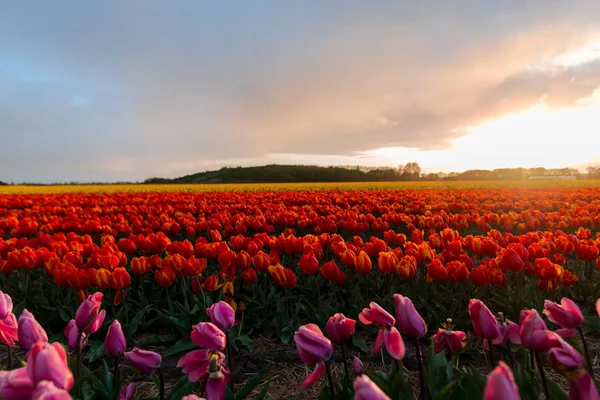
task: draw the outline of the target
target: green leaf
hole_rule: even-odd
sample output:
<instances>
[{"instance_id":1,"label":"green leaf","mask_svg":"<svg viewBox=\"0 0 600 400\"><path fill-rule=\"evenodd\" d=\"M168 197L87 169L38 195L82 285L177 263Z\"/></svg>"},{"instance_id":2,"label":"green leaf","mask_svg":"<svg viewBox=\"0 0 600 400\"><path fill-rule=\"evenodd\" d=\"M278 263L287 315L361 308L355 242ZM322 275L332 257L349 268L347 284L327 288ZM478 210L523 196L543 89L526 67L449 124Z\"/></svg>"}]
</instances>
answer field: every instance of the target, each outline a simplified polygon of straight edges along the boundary
<instances>
[{"instance_id":1,"label":"green leaf","mask_svg":"<svg viewBox=\"0 0 600 400\"><path fill-rule=\"evenodd\" d=\"M90 349L87 355L89 362L93 362L101 358L105 355L105 343L103 342L97 341L93 341L93 343L90 343L89 346Z\"/></svg>"},{"instance_id":2,"label":"green leaf","mask_svg":"<svg viewBox=\"0 0 600 400\"><path fill-rule=\"evenodd\" d=\"M570 398L569 397L556 382L552 379L548 379L547 381L550 394L552 398L552 399L559 400L567 400Z\"/></svg>"},{"instance_id":3,"label":"green leaf","mask_svg":"<svg viewBox=\"0 0 600 400\"><path fill-rule=\"evenodd\" d=\"M191 394L195 385L194 383L188 380L186 375L179 380L175 386L171 389L166 397L166 400L177 400L189 394Z\"/></svg>"},{"instance_id":4,"label":"green leaf","mask_svg":"<svg viewBox=\"0 0 600 400\"><path fill-rule=\"evenodd\" d=\"M163 354L163 358L164 358L177 354L190 350L195 348L196 346L191 340L190 338L183 338L178 341L169 349Z\"/></svg>"},{"instance_id":5,"label":"green leaf","mask_svg":"<svg viewBox=\"0 0 600 400\"><path fill-rule=\"evenodd\" d=\"M364 338L360 336L355 334L356 335L352 335L351 342L352 340L352 345L356 347L363 352L368 354L369 350L366 344L366 342Z\"/></svg>"},{"instance_id":6,"label":"green leaf","mask_svg":"<svg viewBox=\"0 0 600 400\"><path fill-rule=\"evenodd\" d=\"M244 348L248 349L248 351L252 352L252 345L249 336L245 335L240 335L235 338L235 343L239 342Z\"/></svg>"},{"instance_id":7,"label":"green leaf","mask_svg":"<svg viewBox=\"0 0 600 400\"><path fill-rule=\"evenodd\" d=\"M161 344L172 343L176 341L179 336L175 334L168 334L166 335L153 335L145 337L135 341L136 344L141 346L144 345L156 345Z\"/></svg>"},{"instance_id":8,"label":"green leaf","mask_svg":"<svg viewBox=\"0 0 600 400\"><path fill-rule=\"evenodd\" d=\"M269 379L265 384L262 389L256 397L255 400L264 400L267 394L271 381L271 379Z\"/></svg>"},{"instance_id":9,"label":"green leaf","mask_svg":"<svg viewBox=\"0 0 600 400\"><path fill-rule=\"evenodd\" d=\"M271 366L267 365L254 377L247 381L245 385L241 388L239 390L236 394L235 399L240 400L244 399L259 385L264 378L267 372L270 367Z\"/></svg>"},{"instance_id":10,"label":"green leaf","mask_svg":"<svg viewBox=\"0 0 600 400\"><path fill-rule=\"evenodd\" d=\"M102 362L101 373L102 381L104 385L104 386L109 393L113 392L113 377L109 370L109 369L105 359Z\"/></svg>"}]
</instances>

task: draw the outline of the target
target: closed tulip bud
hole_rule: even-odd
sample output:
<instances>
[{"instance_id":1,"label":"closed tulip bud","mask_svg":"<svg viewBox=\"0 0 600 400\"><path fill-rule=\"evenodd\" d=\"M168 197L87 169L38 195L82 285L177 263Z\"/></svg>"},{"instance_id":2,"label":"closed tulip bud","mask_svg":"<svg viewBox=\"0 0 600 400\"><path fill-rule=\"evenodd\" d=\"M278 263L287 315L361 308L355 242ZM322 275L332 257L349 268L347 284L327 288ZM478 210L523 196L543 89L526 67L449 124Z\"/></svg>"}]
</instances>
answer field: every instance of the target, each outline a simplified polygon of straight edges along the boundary
<instances>
[{"instance_id":1,"label":"closed tulip bud","mask_svg":"<svg viewBox=\"0 0 600 400\"><path fill-rule=\"evenodd\" d=\"M363 374L356 378L353 385L355 394L354 399L357 400L392 400L372 381L371 381L369 377Z\"/></svg>"},{"instance_id":2,"label":"closed tulip bud","mask_svg":"<svg viewBox=\"0 0 600 400\"><path fill-rule=\"evenodd\" d=\"M523 310L521 313L520 336L523 344L526 348L541 352L548 351L550 348L559 346L561 338L555 333L548 330L546 324L539 315L536 310Z\"/></svg>"},{"instance_id":3,"label":"closed tulip bud","mask_svg":"<svg viewBox=\"0 0 600 400\"><path fill-rule=\"evenodd\" d=\"M87 344L87 340L85 340L86 336L84 332L79 332L74 319L72 319L68 324L64 332L67 339L67 343L68 347L71 351L75 351L77 348L78 341L81 340L81 348L83 349Z\"/></svg>"},{"instance_id":4,"label":"closed tulip bud","mask_svg":"<svg viewBox=\"0 0 600 400\"><path fill-rule=\"evenodd\" d=\"M317 325L313 324L308 324L300 327L294 334L294 339L300 357L303 362L308 365L314 365L320 362L329 360L333 352L333 347L331 341L323 335Z\"/></svg>"},{"instance_id":5,"label":"closed tulip bud","mask_svg":"<svg viewBox=\"0 0 600 400\"><path fill-rule=\"evenodd\" d=\"M327 334L330 340L334 343L339 344L344 343L350 340L350 336L354 333L356 324L355 320L347 318L341 313L336 313L334 316L330 317L327 323L326 328Z\"/></svg>"},{"instance_id":6,"label":"closed tulip bud","mask_svg":"<svg viewBox=\"0 0 600 400\"><path fill-rule=\"evenodd\" d=\"M209 349L217 352L223 350L226 346L226 335L217 326L212 323L202 322L200 324L194 325L190 336L193 343L200 347Z\"/></svg>"},{"instance_id":7,"label":"closed tulip bud","mask_svg":"<svg viewBox=\"0 0 600 400\"><path fill-rule=\"evenodd\" d=\"M231 306L223 301L214 304L209 308L206 309L206 312L210 319L213 324L217 326L220 330L226 331L230 330L233 326L235 322L235 312Z\"/></svg>"},{"instance_id":8,"label":"closed tulip bud","mask_svg":"<svg viewBox=\"0 0 600 400\"><path fill-rule=\"evenodd\" d=\"M498 365L490 374L484 390L483 400L519 400L520 398L519 391L514 379L512 372L508 366L504 362L500 361Z\"/></svg>"},{"instance_id":9,"label":"closed tulip bud","mask_svg":"<svg viewBox=\"0 0 600 400\"><path fill-rule=\"evenodd\" d=\"M416 310L411 300L407 297L395 293L393 297L395 305L396 317L398 326L401 332L407 336L414 338L420 338L426 335L427 331L427 326L424 320Z\"/></svg>"},{"instance_id":10,"label":"closed tulip bud","mask_svg":"<svg viewBox=\"0 0 600 400\"><path fill-rule=\"evenodd\" d=\"M134 398L136 388L136 384L134 383L127 384L129 385L124 386L120 393L119 398L119 400L133 400Z\"/></svg>"},{"instance_id":11,"label":"closed tulip bud","mask_svg":"<svg viewBox=\"0 0 600 400\"><path fill-rule=\"evenodd\" d=\"M106 356L111 357L115 357L121 355L125 351L126 347L126 339L122 329L121 325L118 320L114 320L109 327L106 337L105 344L105 352Z\"/></svg>"},{"instance_id":12,"label":"closed tulip bud","mask_svg":"<svg viewBox=\"0 0 600 400\"><path fill-rule=\"evenodd\" d=\"M584 318L578 306L574 302L567 298L561 298L561 305L548 300L545 301L543 313L547 316L550 321L564 328L569 329L578 328L583 324Z\"/></svg>"},{"instance_id":13,"label":"closed tulip bud","mask_svg":"<svg viewBox=\"0 0 600 400\"><path fill-rule=\"evenodd\" d=\"M48 381L40 381L37 385L33 393L32 400L71 400L72 398L68 391L64 389L56 387L55 383Z\"/></svg>"},{"instance_id":14,"label":"closed tulip bud","mask_svg":"<svg viewBox=\"0 0 600 400\"><path fill-rule=\"evenodd\" d=\"M32 314L26 309L25 309L19 318L18 323L18 338L19 346L24 350L29 350L36 342L40 341L45 344L48 340L48 337L45 331Z\"/></svg>"},{"instance_id":15,"label":"closed tulip bud","mask_svg":"<svg viewBox=\"0 0 600 400\"><path fill-rule=\"evenodd\" d=\"M9 295L4 293L0 290L0 320L6 319L11 312L12 314L13 304L12 299Z\"/></svg>"},{"instance_id":16,"label":"closed tulip bud","mask_svg":"<svg viewBox=\"0 0 600 400\"><path fill-rule=\"evenodd\" d=\"M32 382L37 385L40 381L50 381L57 387L63 389L70 390L74 383L74 378L72 373L68 366L66 352L63 346L59 343L54 343L50 344L39 341L32 346L28 355L27 370L28 375Z\"/></svg>"},{"instance_id":17,"label":"closed tulip bud","mask_svg":"<svg viewBox=\"0 0 600 400\"><path fill-rule=\"evenodd\" d=\"M370 258L368 254L364 251L360 251L353 262L355 263L354 267L357 273L362 275L366 275L370 273L372 269L372 263Z\"/></svg>"},{"instance_id":18,"label":"closed tulip bud","mask_svg":"<svg viewBox=\"0 0 600 400\"><path fill-rule=\"evenodd\" d=\"M35 385L31 380L28 375L26 366L12 371L0 371L0 399L6 399L8 400L13 399L26 400L32 398Z\"/></svg>"},{"instance_id":19,"label":"closed tulip bud","mask_svg":"<svg viewBox=\"0 0 600 400\"><path fill-rule=\"evenodd\" d=\"M89 296L80 305L75 316L76 325L79 330L89 334L90 333L90 327L97 321L95 321L100 311L101 303L103 295L101 292L97 292Z\"/></svg>"},{"instance_id":20,"label":"closed tulip bud","mask_svg":"<svg viewBox=\"0 0 600 400\"><path fill-rule=\"evenodd\" d=\"M585 369L580 369L570 376L568 376L570 396L570 399L575 400L600 400L600 396L599 394L593 378Z\"/></svg>"},{"instance_id":21,"label":"closed tulip bud","mask_svg":"<svg viewBox=\"0 0 600 400\"><path fill-rule=\"evenodd\" d=\"M364 369L362 361L358 358L359 357L354 356L353 361L353 369L356 375L360 375L364 374Z\"/></svg>"},{"instance_id":22,"label":"closed tulip bud","mask_svg":"<svg viewBox=\"0 0 600 400\"><path fill-rule=\"evenodd\" d=\"M245 283L250 284L254 284L257 280L257 276L256 271L252 268L248 268L242 272L242 276Z\"/></svg>"},{"instance_id":23,"label":"closed tulip bud","mask_svg":"<svg viewBox=\"0 0 600 400\"><path fill-rule=\"evenodd\" d=\"M484 303L476 299L471 299L469 303L468 309L476 335L489 340L492 340L497 337L500 333L497 320Z\"/></svg>"},{"instance_id":24,"label":"closed tulip bud","mask_svg":"<svg viewBox=\"0 0 600 400\"><path fill-rule=\"evenodd\" d=\"M584 366L584 357L570 345L561 339L559 346L550 349L548 353L548 360L553 369L562 373Z\"/></svg>"},{"instance_id":25,"label":"closed tulip bud","mask_svg":"<svg viewBox=\"0 0 600 400\"><path fill-rule=\"evenodd\" d=\"M160 355L154 352L140 349L136 347L132 351L124 353L125 358L137 369L141 372L147 375L152 375L160 367L162 359Z\"/></svg>"}]
</instances>

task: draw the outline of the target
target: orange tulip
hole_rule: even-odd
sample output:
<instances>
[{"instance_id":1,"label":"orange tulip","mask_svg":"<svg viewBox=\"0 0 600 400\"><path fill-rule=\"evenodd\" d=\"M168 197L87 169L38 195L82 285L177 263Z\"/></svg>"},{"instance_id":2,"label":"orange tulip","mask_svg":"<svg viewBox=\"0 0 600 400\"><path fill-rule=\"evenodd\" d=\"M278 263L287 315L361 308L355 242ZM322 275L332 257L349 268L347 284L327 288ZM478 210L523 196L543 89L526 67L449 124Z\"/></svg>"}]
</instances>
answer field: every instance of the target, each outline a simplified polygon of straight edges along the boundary
<instances>
[{"instance_id":1,"label":"orange tulip","mask_svg":"<svg viewBox=\"0 0 600 400\"><path fill-rule=\"evenodd\" d=\"M370 257L364 251L360 251L358 255L355 259L355 269L357 273L362 275L366 275L370 273L372 269L372 265Z\"/></svg>"},{"instance_id":2,"label":"orange tulip","mask_svg":"<svg viewBox=\"0 0 600 400\"><path fill-rule=\"evenodd\" d=\"M147 257L134 257L131 261L131 262L130 266L132 271L135 275L140 276L144 275L150 271L151 267L150 261L149 261Z\"/></svg>"}]
</instances>

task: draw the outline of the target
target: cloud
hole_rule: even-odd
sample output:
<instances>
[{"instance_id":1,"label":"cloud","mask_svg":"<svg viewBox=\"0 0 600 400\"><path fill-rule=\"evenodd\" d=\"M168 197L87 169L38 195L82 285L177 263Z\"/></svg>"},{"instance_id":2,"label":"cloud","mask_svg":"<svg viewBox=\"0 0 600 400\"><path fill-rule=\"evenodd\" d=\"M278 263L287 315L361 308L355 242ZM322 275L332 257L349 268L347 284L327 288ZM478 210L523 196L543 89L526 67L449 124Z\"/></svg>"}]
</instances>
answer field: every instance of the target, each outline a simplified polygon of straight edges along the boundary
<instances>
[{"instance_id":1,"label":"cloud","mask_svg":"<svg viewBox=\"0 0 600 400\"><path fill-rule=\"evenodd\" d=\"M574 52L600 39L596 17L600 11L600 3L584 1L544 3L544 7L515 0L502 2L380 2L371 5L357 0L343 3L258 1L190 2L86 2L66 1L5 4L0 11L0 142L0 166L4 180L139 179L154 175L175 176L237 160L268 160L271 154L306 154L307 159L360 154L377 148L396 146L427 150L446 149L471 126L523 109L543 98L549 107L571 107L600 87L599 61L582 58L586 63L551 64L556 57Z\"/></svg>"}]
</instances>

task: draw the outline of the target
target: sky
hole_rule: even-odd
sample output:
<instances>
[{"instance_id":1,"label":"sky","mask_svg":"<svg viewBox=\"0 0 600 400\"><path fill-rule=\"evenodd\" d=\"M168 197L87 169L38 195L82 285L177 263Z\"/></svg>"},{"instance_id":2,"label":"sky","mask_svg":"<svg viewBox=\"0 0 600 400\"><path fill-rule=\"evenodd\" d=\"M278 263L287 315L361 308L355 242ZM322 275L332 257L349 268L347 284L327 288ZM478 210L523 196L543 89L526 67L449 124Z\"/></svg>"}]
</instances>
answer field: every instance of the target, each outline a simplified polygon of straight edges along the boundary
<instances>
[{"instance_id":1,"label":"sky","mask_svg":"<svg viewBox=\"0 0 600 400\"><path fill-rule=\"evenodd\" d=\"M336 165L395 166L416 160L425 171L456 171L510 167L553 167L600 165L600 3L596 0L486 0L364 1L360 0L184 1L0 1L0 180L11 182L140 181L152 176L175 177L225 166L261 165L268 163Z\"/></svg>"}]
</instances>

